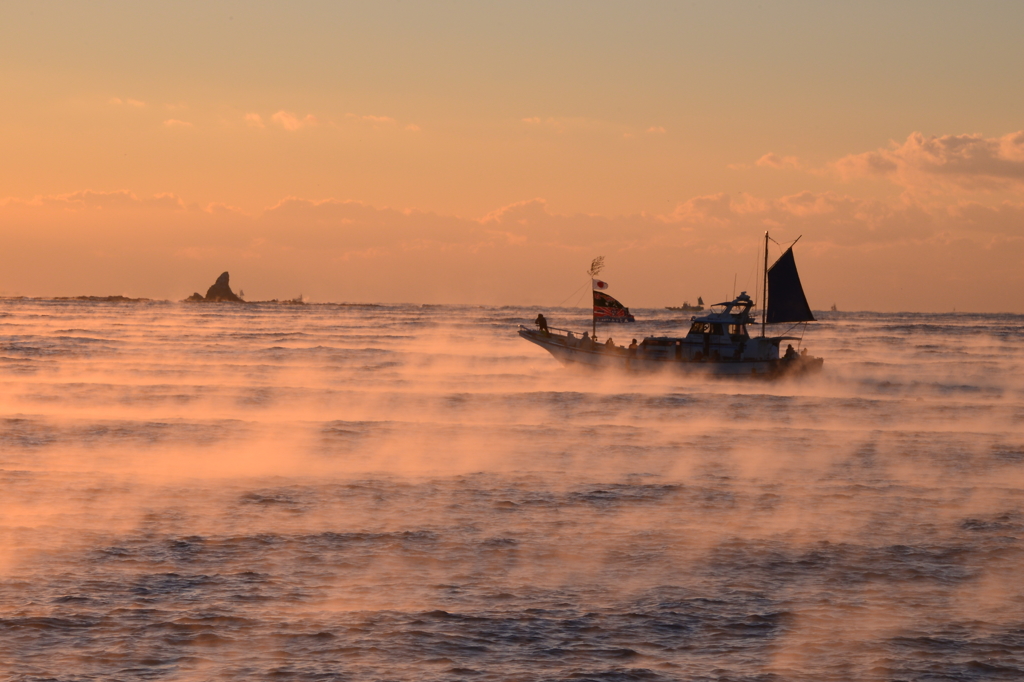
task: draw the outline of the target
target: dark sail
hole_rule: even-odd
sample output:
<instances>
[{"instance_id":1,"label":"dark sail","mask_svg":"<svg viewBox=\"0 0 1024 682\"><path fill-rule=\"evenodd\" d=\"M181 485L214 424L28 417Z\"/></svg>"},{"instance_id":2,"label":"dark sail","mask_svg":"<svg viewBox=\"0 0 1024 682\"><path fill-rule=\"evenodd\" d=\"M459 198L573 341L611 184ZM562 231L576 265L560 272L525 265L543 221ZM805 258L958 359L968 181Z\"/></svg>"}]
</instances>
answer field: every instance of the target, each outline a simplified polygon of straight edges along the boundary
<instances>
[{"instance_id":1,"label":"dark sail","mask_svg":"<svg viewBox=\"0 0 1024 682\"><path fill-rule=\"evenodd\" d=\"M598 291L593 291L594 311L594 316L597 321L622 322L634 322L635 318L629 313L629 310L613 297Z\"/></svg>"},{"instance_id":2,"label":"dark sail","mask_svg":"<svg viewBox=\"0 0 1024 682\"><path fill-rule=\"evenodd\" d=\"M782 255L768 271L767 275L768 279L767 323L776 323L814 321L814 317L804 294L791 248Z\"/></svg>"}]
</instances>

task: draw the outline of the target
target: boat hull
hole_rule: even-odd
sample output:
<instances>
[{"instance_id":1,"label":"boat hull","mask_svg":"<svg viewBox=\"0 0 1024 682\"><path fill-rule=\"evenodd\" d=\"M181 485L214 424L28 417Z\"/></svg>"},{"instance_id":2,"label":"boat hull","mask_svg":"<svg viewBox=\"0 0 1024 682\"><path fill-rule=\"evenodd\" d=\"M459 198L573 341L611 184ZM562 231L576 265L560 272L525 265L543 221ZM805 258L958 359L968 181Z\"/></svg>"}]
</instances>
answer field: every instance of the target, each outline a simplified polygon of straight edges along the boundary
<instances>
[{"instance_id":1,"label":"boat hull","mask_svg":"<svg viewBox=\"0 0 1024 682\"><path fill-rule=\"evenodd\" d=\"M595 344L583 348L579 339L576 346L564 336L521 327L519 336L543 348L564 365L616 369L629 372L646 373L671 372L692 375L702 375L720 377L776 378L817 372L823 367L823 359L806 356L788 359L755 360L693 361L668 358L645 358L633 351L620 347Z\"/></svg>"}]
</instances>

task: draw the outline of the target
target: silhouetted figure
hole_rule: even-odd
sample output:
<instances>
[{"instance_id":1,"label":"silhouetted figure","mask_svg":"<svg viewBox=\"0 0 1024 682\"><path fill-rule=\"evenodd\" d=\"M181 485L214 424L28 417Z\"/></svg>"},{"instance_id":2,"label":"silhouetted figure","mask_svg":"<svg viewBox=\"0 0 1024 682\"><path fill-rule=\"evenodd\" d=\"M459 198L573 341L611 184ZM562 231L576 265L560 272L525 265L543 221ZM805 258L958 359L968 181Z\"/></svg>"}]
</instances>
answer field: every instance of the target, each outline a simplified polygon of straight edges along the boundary
<instances>
[{"instance_id":1,"label":"silhouetted figure","mask_svg":"<svg viewBox=\"0 0 1024 682\"><path fill-rule=\"evenodd\" d=\"M546 334L549 332L547 321L543 314L538 314L535 322L539 328L540 331Z\"/></svg>"},{"instance_id":2,"label":"silhouetted figure","mask_svg":"<svg viewBox=\"0 0 1024 682\"><path fill-rule=\"evenodd\" d=\"M634 337L631 342L629 346L629 350L634 351L638 348L637 340Z\"/></svg>"},{"instance_id":3,"label":"silhouetted figure","mask_svg":"<svg viewBox=\"0 0 1024 682\"><path fill-rule=\"evenodd\" d=\"M793 359L799 356L791 344L788 344L785 352L784 359Z\"/></svg>"}]
</instances>

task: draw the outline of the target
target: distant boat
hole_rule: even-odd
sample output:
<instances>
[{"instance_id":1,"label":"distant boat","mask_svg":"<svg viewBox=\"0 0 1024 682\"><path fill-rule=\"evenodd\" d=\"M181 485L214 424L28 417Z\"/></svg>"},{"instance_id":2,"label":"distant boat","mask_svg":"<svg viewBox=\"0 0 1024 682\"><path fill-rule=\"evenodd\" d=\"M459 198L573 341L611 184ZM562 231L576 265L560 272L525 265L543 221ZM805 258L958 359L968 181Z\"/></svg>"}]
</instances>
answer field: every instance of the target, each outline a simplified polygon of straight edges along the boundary
<instances>
[{"instance_id":1,"label":"distant boat","mask_svg":"<svg viewBox=\"0 0 1024 682\"><path fill-rule=\"evenodd\" d=\"M785 341L801 341L800 337L766 335L766 324L796 323L814 321L796 269L792 246L769 268L768 263L768 233L765 237L764 299L761 312L761 334L755 337L749 335L748 326L757 322L750 313L755 303L745 291L731 301L712 304L709 314L693 318L686 337L648 337L627 347L615 345L611 338L602 344L589 334L545 326L536 330L521 325L518 334L523 338L542 347L565 365L583 365L597 367L615 367L629 371L651 372L669 369L686 373L719 376L777 377L820 370L824 360L788 346L784 354L780 353L780 344ZM598 299L595 291L595 332Z\"/></svg>"},{"instance_id":2,"label":"distant boat","mask_svg":"<svg viewBox=\"0 0 1024 682\"><path fill-rule=\"evenodd\" d=\"M697 305L692 305L686 300L682 306L671 306L665 308L669 310L685 312L700 312L704 310L704 304L702 297L698 297Z\"/></svg>"},{"instance_id":3,"label":"distant boat","mask_svg":"<svg viewBox=\"0 0 1024 682\"><path fill-rule=\"evenodd\" d=\"M831 312L836 312L838 311L837 307L835 303L833 303L830 308Z\"/></svg>"}]
</instances>

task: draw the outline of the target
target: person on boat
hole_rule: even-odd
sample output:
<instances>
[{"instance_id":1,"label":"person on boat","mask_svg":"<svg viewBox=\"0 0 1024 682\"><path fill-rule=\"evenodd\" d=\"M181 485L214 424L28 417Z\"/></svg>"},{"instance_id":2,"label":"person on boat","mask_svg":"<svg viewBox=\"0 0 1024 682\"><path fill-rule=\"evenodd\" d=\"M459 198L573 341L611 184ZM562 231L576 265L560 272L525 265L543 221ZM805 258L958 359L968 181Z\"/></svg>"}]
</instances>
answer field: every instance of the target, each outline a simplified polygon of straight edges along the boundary
<instances>
[{"instance_id":1,"label":"person on boat","mask_svg":"<svg viewBox=\"0 0 1024 682\"><path fill-rule=\"evenodd\" d=\"M582 337L580 346L584 349L592 347L592 341L590 337L588 332L585 331Z\"/></svg>"},{"instance_id":2,"label":"person on boat","mask_svg":"<svg viewBox=\"0 0 1024 682\"><path fill-rule=\"evenodd\" d=\"M568 331L566 336L566 340L565 342L567 346L571 347L575 347L575 337L572 331Z\"/></svg>"},{"instance_id":3,"label":"person on boat","mask_svg":"<svg viewBox=\"0 0 1024 682\"><path fill-rule=\"evenodd\" d=\"M541 332L545 334L549 333L547 321L543 314L538 314L538 315L535 321Z\"/></svg>"},{"instance_id":4,"label":"person on boat","mask_svg":"<svg viewBox=\"0 0 1024 682\"><path fill-rule=\"evenodd\" d=\"M784 356L785 359L793 359L799 356L791 344L788 344Z\"/></svg>"},{"instance_id":5,"label":"person on boat","mask_svg":"<svg viewBox=\"0 0 1024 682\"><path fill-rule=\"evenodd\" d=\"M629 350L634 352L636 351L638 347L637 341L634 337L631 342L629 346Z\"/></svg>"},{"instance_id":6,"label":"person on boat","mask_svg":"<svg viewBox=\"0 0 1024 682\"><path fill-rule=\"evenodd\" d=\"M613 340L610 336L606 341L605 343L606 347L611 348L613 348L615 344L614 344Z\"/></svg>"}]
</instances>

